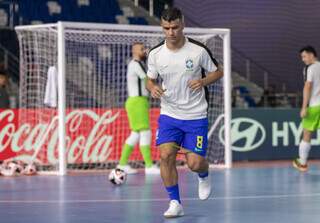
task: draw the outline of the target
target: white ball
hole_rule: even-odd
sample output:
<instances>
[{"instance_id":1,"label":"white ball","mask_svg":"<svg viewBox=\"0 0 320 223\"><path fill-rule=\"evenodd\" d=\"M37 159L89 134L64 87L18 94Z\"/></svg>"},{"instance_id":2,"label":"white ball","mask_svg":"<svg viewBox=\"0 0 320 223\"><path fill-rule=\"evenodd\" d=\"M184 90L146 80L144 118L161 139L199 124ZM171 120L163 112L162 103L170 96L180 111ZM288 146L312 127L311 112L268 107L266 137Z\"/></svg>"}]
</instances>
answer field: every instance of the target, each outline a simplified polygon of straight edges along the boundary
<instances>
[{"instance_id":1,"label":"white ball","mask_svg":"<svg viewBox=\"0 0 320 223\"><path fill-rule=\"evenodd\" d=\"M115 185L121 185L126 182L127 176L127 174L122 170L117 168L115 169L114 169L110 172L109 177L109 181Z\"/></svg>"},{"instance_id":2,"label":"white ball","mask_svg":"<svg viewBox=\"0 0 320 223\"><path fill-rule=\"evenodd\" d=\"M23 166L20 165L14 162L9 162L7 165L1 168L1 174L5 176L17 176L21 174L23 170Z\"/></svg>"},{"instance_id":3,"label":"white ball","mask_svg":"<svg viewBox=\"0 0 320 223\"><path fill-rule=\"evenodd\" d=\"M26 175L35 175L37 173L35 165L31 164L29 164L24 168L24 172L22 172Z\"/></svg>"}]
</instances>

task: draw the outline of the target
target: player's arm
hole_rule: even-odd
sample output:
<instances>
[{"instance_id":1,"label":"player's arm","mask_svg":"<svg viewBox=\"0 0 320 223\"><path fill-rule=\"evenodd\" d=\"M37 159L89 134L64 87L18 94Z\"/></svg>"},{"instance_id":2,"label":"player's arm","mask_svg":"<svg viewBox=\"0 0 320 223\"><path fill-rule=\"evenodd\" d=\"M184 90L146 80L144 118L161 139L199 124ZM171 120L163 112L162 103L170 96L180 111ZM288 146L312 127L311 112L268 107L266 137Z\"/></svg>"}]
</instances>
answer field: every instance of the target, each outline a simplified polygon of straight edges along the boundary
<instances>
[{"instance_id":1,"label":"player's arm","mask_svg":"<svg viewBox=\"0 0 320 223\"><path fill-rule=\"evenodd\" d=\"M218 67L216 71L208 73L205 77L201 79L203 87L204 86L206 86L211 84L215 82L221 78L223 77L223 71Z\"/></svg>"},{"instance_id":2,"label":"player's arm","mask_svg":"<svg viewBox=\"0 0 320 223\"><path fill-rule=\"evenodd\" d=\"M209 72L204 78L197 80L193 80L189 81L189 87L194 90L196 90L200 89L205 86L207 86L215 82L220 79L223 75L223 72L218 68L217 70L213 72Z\"/></svg>"},{"instance_id":3,"label":"player's arm","mask_svg":"<svg viewBox=\"0 0 320 223\"><path fill-rule=\"evenodd\" d=\"M163 90L161 86L158 86L160 85L156 83L156 79L154 79L147 77L146 86L146 87L150 92L152 97L155 98L159 98L164 94L165 90Z\"/></svg>"},{"instance_id":4,"label":"player's arm","mask_svg":"<svg viewBox=\"0 0 320 223\"><path fill-rule=\"evenodd\" d=\"M307 108L310 100L312 88L312 82L307 80L304 85L303 92L303 99L302 108L300 114L301 118L303 118L307 116Z\"/></svg>"},{"instance_id":5,"label":"player's arm","mask_svg":"<svg viewBox=\"0 0 320 223\"><path fill-rule=\"evenodd\" d=\"M203 51L203 52L200 59L200 66L207 72L206 76L201 79L189 81L188 85L191 89L196 90L198 90L205 86L207 86L215 82L220 79L223 75L222 69L219 67L217 61L212 57L211 53L207 51Z\"/></svg>"},{"instance_id":6,"label":"player's arm","mask_svg":"<svg viewBox=\"0 0 320 223\"><path fill-rule=\"evenodd\" d=\"M164 91L160 85L156 82L157 76L158 78L158 73L155 62L155 55L151 52L149 52L148 61L148 70L147 74L146 87L148 91L150 91L151 96L154 98L159 98L163 95L165 90Z\"/></svg>"}]
</instances>

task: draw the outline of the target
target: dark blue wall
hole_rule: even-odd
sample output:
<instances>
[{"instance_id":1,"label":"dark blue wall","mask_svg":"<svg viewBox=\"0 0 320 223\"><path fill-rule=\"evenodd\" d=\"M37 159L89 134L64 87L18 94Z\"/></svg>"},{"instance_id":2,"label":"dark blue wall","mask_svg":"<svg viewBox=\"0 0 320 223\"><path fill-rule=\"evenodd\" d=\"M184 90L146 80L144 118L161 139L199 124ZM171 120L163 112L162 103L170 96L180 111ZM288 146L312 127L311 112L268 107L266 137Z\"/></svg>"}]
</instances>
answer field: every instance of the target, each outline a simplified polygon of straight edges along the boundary
<instances>
[{"instance_id":1,"label":"dark blue wall","mask_svg":"<svg viewBox=\"0 0 320 223\"><path fill-rule=\"evenodd\" d=\"M270 70L276 76L270 80L279 87L285 81L291 92L296 92L302 85L302 64L299 59L297 52L301 47L307 44L313 44L320 52L320 1L312 0L234 0L176 0L174 4L183 10L187 26L196 26L220 28L232 28L232 43L233 47L243 52L249 57ZM262 77L262 74L255 74Z\"/></svg>"}]
</instances>

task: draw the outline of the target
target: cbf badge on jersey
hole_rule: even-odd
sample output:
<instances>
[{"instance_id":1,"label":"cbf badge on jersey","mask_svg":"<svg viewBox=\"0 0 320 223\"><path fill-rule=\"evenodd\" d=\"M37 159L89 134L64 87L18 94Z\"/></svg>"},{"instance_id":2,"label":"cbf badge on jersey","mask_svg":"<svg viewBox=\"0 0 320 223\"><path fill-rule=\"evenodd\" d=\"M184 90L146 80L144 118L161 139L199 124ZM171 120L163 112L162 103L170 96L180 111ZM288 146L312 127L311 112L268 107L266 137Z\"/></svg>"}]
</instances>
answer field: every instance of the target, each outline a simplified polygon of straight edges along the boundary
<instances>
[{"instance_id":1,"label":"cbf badge on jersey","mask_svg":"<svg viewBox=\"0 0 320 223\"><path fill-rule=\"evenodd\" d=\"M192 71L194 66L194 64L192 59L187 59L186 62L186 66L187 70Z\"/></svg>"}]
</instances>

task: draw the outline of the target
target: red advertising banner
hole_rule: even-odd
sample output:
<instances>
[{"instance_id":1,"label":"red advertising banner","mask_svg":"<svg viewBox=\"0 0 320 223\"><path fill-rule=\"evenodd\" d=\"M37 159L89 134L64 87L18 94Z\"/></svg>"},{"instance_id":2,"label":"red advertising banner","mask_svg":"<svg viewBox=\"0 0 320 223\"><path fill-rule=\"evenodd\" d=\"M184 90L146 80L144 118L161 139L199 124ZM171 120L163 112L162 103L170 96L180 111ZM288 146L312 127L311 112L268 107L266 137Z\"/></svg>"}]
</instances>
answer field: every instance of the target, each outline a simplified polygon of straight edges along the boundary
<instances>
[{"instance_id":1,"label":"red advertising banner","mask_svg":"<svg viewBox=\"0 0 320 223\"><path fill-rule=\"evenodd\" d=\"M68 163L98 163L115 160L119 160L123 144L130 132L126 113L124 109L68 109L66 117L66 154ZM25 161L32 160L42 164L53 164L57 162L58 158L58 118L56 109L12 109L8 110L0 110L0 160L11 158ZM159 115L159 109L150 109L150 115L152 134L152 155L155 160L159 159L159 154L155 146L155 136L157 125L157 118ZM143 160L140 152L136 149L131 156L131 160Z\"/></svg>"}]
</instances>

